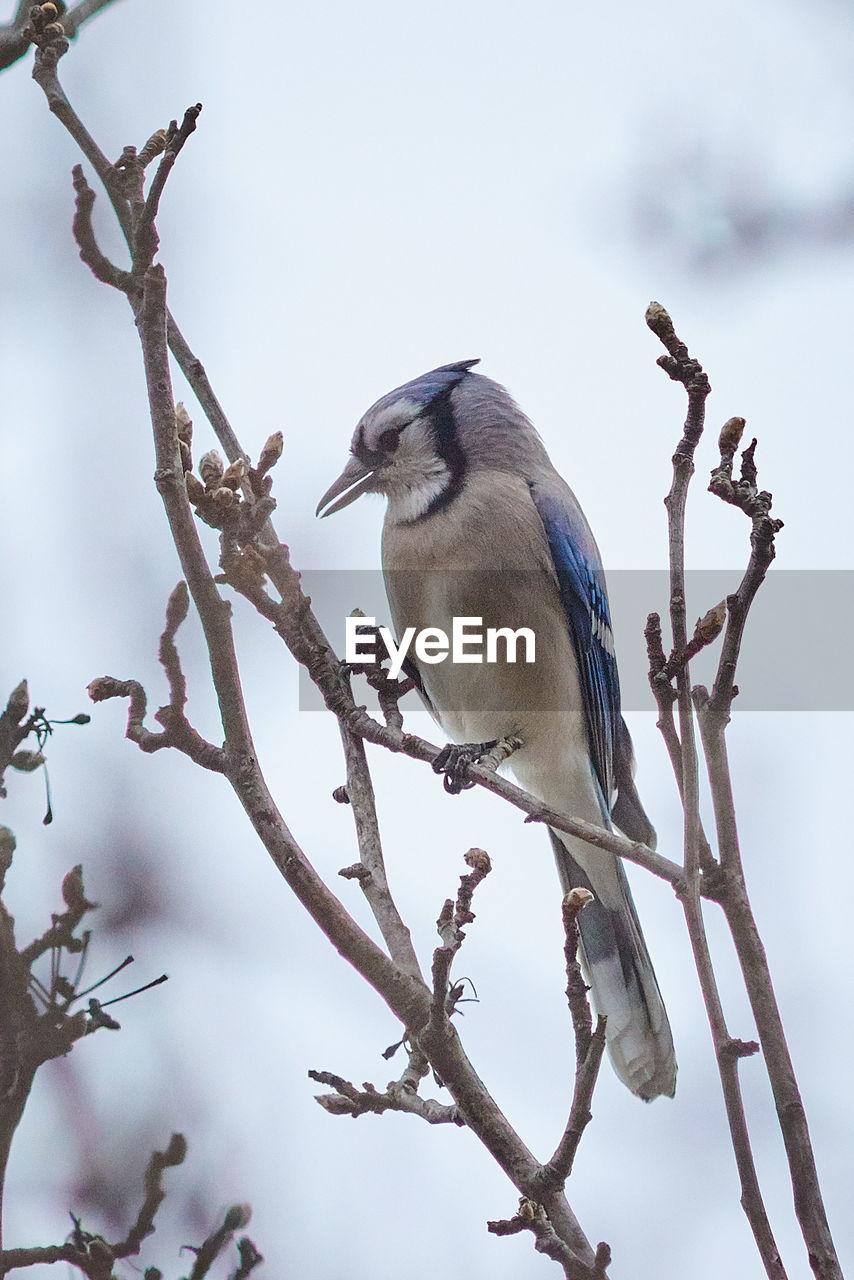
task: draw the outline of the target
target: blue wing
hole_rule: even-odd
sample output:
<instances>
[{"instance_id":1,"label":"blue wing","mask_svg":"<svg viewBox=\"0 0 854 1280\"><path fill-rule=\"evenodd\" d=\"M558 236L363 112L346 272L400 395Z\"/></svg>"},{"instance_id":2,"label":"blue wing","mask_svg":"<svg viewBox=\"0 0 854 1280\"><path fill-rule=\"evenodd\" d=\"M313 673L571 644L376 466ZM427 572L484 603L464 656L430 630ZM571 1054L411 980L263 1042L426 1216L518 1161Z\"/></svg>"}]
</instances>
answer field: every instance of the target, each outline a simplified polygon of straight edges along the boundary
<instances>
[{"instance_id":1,"label":"blue wing","mask_svg":"<svg viewBox=\"0 0 854 1280\"><path fill-rule=\"evenodd\" d=\"M532 482L531 494L543 524L557 577L564 611L577 658L592 765L602 791L606 813L610 813L614 796L615 751L624 728L620 713L620 693L605 580L595 543L580 510Z\"/></svg>"}]
</instances>

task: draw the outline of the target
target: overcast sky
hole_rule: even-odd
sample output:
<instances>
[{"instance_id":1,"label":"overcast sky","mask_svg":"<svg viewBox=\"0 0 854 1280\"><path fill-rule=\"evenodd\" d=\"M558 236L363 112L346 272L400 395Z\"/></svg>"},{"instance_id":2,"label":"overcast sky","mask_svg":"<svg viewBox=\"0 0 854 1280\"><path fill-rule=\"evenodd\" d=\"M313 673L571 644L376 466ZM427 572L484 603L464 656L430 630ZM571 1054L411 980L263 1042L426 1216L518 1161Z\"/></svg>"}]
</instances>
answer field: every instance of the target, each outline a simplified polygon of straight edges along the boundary
<instances>
[{"instance_id":1,"label":"overcast sky","mask_svg":"<svg viewBox=\"0 0 854 1280\"><path fill-rule=\"evenodd\" d=\"M271 430L284 431L285 455L276 473L277 525L298 567L377 569L382 503L369 499L320 524L315 502L343 466L353 425L378 395L440 363L477 356L536 422L555 464L580 496L609 570L658 570L667 562L663 499L684 412L683 395L654 365L660 350L642 320L651 297L665 303L714 386L689 519L689 566L736 572L746 557L746 521L704 492L718 426L738 413L759 438L758 467L781 519L779 570L851 570L851 337L854 306L854 55L850 9L839 3L682 4L467 3L270 6L276 21L223 4L122 0L87 27L60 68L73 103L111 157L201 100L205 109L168 185L159 226L172 308L246 446L255 456ZM59 731L49 747L56 822L44 829L41 776L14 775L2 816L20 844L7 895L22 939L45 926L66 870L80 860L103 918L86 975L93 981L133 950L133 984L168 970L169 984L120 1007L121 1034L100 1033L42 1072L12 1155L6 1244L60 1241L73 1207L97 1230L97 1205L135 1193L150 1149L181 1128L191 1143L146 1260L178 1275L177 1245L201 1237L228 1202L250 1200L267 1276L427 1280L439 1272L506 1280L557 1274L524 1237L490 1238L484 1221L513 1214L516 1193L469 1133L400 1116L336 1121L313 1103L309 1067L384 1086L391 1073L379 1053L398 1036L392 1017L304 918L221 781L166 753L147 758L123 740L124 707L97 707L91 727ZM3 605L0 695L26 674L34 701L59 718L86 708L85 684L99 674L142 678L155 708L166 697L155 656L166 597L180 574L156 493L140 357L125 300L97 284L78 260L70 231L74 150L21 63L0 76L0 277ZM735 712L730 741L750 889L776 981L843 1265L852 1252L850 1064L854 1041L850 972L850 712ZM546 836L483 792L448 800L429 769L372 751L390 880L423 960L436 944L434 921L473 843L494 857L458 967L478 988L460 1029L473 1062L528 1145L545 1159L564 1126L574 1057L564 1002L558 889ZM709 1038L677 901L662 883L630 874L674 1030L680 1069L676 1100L640 1104L604 1069L568 1195L589 1237L612 1243L614 1280L763 1275L743 1217ZM297 838L360 922L373 929L355 884L334 877L356 854L350 813L329 799L343 778L335 725L325 713L298 710L294 665L270 631L239 601L234 612L254 733L269 780ZM741 1069L760 1172L791 1280L810 1274L792 1219L782 1148L759 1061ZM631 713L642 795L669 857L681 849L680 811L651 711ZM836 629L841 573L780 621L796 638L789 682L851 645ZM212 738L217 732L197 623L180 633L195 723ZM708 914L733 1035L755 1033L715 910ZM617 647L633 663L643 637L629 628ZM212 441L177 375L197 428L197 455ZM106 246L120 253L101 198L98 220ZM437 730L419 713L411 726L435 739ZM688 602L695 617L720 597Z\"/></svg>"}]
</instances>

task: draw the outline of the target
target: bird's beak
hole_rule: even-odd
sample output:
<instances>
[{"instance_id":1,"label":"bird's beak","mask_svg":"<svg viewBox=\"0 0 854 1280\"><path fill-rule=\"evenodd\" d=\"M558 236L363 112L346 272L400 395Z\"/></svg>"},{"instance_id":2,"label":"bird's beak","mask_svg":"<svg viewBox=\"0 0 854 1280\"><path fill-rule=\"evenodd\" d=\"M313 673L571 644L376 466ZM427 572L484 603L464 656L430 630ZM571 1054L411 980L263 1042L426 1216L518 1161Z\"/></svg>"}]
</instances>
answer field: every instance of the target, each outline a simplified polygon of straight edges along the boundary
<instances>
[{"instance_id":1,"label":"bird's beak","mask_svg":"<svg viewBox=\"0 0 854 1280\"><path fill-rule=\"evenodd\" d=\"M327 516L341 510L366 492L371 491L374 469L370 468L353 455L348 462L340 476L336 479L320 500L316 510L316 515ZM323 510L329 503L333 503L327 510Z\"/></svg>"}]
</instances>

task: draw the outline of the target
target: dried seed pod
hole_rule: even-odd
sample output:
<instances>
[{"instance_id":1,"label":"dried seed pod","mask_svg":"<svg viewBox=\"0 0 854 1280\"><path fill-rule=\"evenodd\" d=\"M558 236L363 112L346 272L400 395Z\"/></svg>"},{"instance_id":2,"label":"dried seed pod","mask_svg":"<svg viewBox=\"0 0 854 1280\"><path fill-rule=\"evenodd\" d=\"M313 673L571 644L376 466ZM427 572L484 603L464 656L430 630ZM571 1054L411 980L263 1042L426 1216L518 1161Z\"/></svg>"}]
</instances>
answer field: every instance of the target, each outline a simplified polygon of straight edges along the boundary
<instances>
[{"instance_id":1,"label":"dried seed pod","mask_svg":"<svg viewBox=\"0 0 854 1280\"><path fill-rule=\"evenodd\" d=\"M218 488L222 480L225 468L221 457L216 449L212 449L203 455L199 463L199 474L207 489L214 489Z\"/></svg>"}]
</instances>

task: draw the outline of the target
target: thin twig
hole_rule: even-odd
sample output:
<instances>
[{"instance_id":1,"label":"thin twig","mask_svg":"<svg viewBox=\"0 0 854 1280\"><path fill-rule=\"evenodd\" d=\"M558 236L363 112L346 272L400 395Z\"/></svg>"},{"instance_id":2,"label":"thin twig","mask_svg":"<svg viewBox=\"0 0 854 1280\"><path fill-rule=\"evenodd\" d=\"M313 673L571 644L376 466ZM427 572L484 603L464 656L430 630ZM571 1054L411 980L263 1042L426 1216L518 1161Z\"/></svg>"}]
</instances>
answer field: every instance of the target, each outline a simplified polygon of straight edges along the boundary
<instances>
[{"instance_id":1,"label":"thin twig","mask_svg":"<svg viewBox=\"0 0 854 1280\"><path fill-rule=\"evenodd\" d=\"M565 938L564 946L567 978L567 1000L573 1024L576 1052L576 1071L572 1103L566 1126L555 1151L542 1169L542 1186L562 1187L571 1173L576 1153L585 1128L592 1118L591 1103L605 1048L606 1018L600 1015L594 1032L587 992L578 960L579 933L577 919L581 910L593 900L593 894L582 888L576 888L565 896L562 909Z\"/></svg>"},{"instance_id":2,"label":"thin twig","mask_svg":"<svg viewBox=\"0 0 854 1280\"><path fill-rule=\"evenodd\" d=\"M349 730L343 722L339 721L347 772L346 793L352 809L362 865L368 874L356 877L381 931L392 958L402 971L418 978L422 975L409 930L400 916L387 882L374 793L363 740Z\"/></svg>"},{"instance_id":3,"label":"thin twig","mask_svg":"<svg viewBox=\"0 0 854 1280\"><path fill-rule=\"evenodd\" d=\"M498 1236L510 1236L527 1230L533 1234L535 1242L535 1250L550 1258L562 1267L566 1280L594 1280L597 1275L604 1275L604 1269L596 1271L596 1261L600 1256L599 1251L608 1247L600 1245L591 1267L579 1265L579 1261L556 1234L542 1205L536 1201L523 1196L516 1214L510 1220L487 1221L487 1231ZM610 1261L610 1249L604 1262Z\"/></svg>"},{"instance_id":4,"label":"thin twig","mask_svg":"<svg viewBox=\"0 0 854 1280\"><path fill-rule=\"evenodd\" d=\"M684 540L687 489L694 470L693 457L703 429L705 402L710 388L698 362L692 360L674 332L670 317L655 303L647 314L647 322L669 351L658 362L672 378L684 384L688 397L688 413L682 437L673 456L673 481L667 499L670 557L670 608L674 655L679 655L676 671L680 737L678 756L668 744L684 808L685 885L681 897L691 947L712 1034L732 1143L741 1184L741 1201L769 1280L785 1280L785 1274L761 1195L743 1105L735 1041L728 1032L706 934L700 895L700 871L704 840L699 813L699 782L689 664L686 622ZM665 726L665 742L672 731L666 722L672 702L664 686L669 680L668 664L659 665L663 651L656 641L654 619L646 626L652 685Z\"/></svg>"},{"instance_id":5,"label":"thin twig","mask_svg":"<svg viewBox=\"0 0 854 1280\"><path fill-rule=\"evenodd\" d=\"M136 1220L123 1241L112 1247L115 1258L129 1257L138 1253L143 1240L155 1231L154 1218L165 1197L162 1181L166 1168L180 1166L186 1157L187 1144L183 1135L174 1132L165 1151L152 1153L144 1178L145 1197Z\"/></svg>"},{"instance_id":6,"label":"thin twig","mask_svg":"<svg viewBox=\"0 0 854 1280\"><path fill-rule=\"evenodd\" d=\"M719 437L720 463L713 471L709 488L725 501L739 507L751 520L751 555L737 593L727 598L728 620L712 695L700 686L694 691L713 805L722 873L721 903L738 955L774 1097L789 1166L797 1215L813 1272L819 1280L839 1280L841 1271L826 1216L806 1116L773 987L767 960L749 900L740 849L725 734L735 690L736 669L748 613L775 553L773 540L783 523L770 516L771 494L758 488L755 460L756 440L742 454L741 479L732 479L733 460L744 426L744 419L729 419Z\"/></svg>"},{"instance_id":7,"label":"thin twig","mask_svg":"<svg viewBox=\"0 0 854 1280\"><path fill-rule=\"evenodd\" d=\"M350 1082L333 1073L322 1071L308 1070L309 1078L336 1091L331 1094L318 1095L316 1100L329 1114L357 1116L368 1114L382 1114L387 1111L394 1111L417 1115L431 1124L452 1124L463 1126L465 1121L458 1107L441 1103L436 1100L422 1098L411 1085L398 1081L390 1081L385 1092L381 1093L367 1081L360 1090Z\"/></svg>"}]
</instances>

